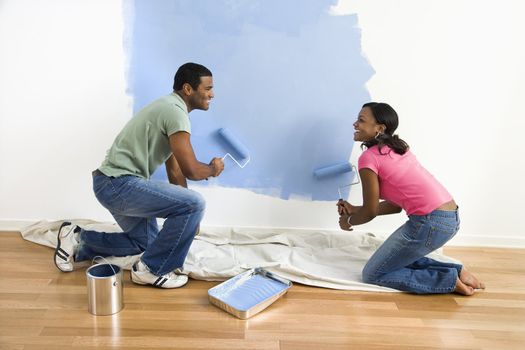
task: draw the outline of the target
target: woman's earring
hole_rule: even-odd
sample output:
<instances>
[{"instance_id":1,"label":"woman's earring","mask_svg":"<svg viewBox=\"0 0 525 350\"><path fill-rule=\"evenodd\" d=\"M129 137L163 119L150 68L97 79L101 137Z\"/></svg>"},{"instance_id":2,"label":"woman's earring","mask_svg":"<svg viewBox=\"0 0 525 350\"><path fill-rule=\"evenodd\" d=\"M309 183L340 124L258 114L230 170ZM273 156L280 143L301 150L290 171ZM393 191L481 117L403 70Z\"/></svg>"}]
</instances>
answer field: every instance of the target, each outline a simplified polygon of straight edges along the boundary
<instances>
[{"instance_id":1,"label":"woman's earring","mask_svg":"<svg viewBox=\"0 0 525 350\"><path fill-rule=\"evenodd\" d=\"M375 137L375 139L379 139L383 134L382 132L378 131L377 130Z\"/></svg>"}]
</instances>

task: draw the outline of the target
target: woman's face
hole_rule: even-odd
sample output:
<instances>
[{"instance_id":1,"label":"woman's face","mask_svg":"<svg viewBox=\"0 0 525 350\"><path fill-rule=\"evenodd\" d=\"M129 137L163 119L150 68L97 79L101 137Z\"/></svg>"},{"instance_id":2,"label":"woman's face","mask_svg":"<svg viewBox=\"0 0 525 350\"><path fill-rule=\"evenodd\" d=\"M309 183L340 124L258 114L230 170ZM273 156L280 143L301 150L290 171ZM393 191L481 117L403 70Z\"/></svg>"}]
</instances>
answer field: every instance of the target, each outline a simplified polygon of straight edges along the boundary
<instances>
[{"instance_id":1,"label":"woman's face","mask_svg":"<svg viewBox=\"0 0 525 350\"><path fill-rule=\"evenodd\" d=\"M365 142L374 139L378 133L383 133L386 128L384 124L378 124L374 116L373 115L372 111L369 107L365 107L361 109L361 110L356 121L353 125L355 130L354 135L354 141Z\"/></svg>"}]
</instances>

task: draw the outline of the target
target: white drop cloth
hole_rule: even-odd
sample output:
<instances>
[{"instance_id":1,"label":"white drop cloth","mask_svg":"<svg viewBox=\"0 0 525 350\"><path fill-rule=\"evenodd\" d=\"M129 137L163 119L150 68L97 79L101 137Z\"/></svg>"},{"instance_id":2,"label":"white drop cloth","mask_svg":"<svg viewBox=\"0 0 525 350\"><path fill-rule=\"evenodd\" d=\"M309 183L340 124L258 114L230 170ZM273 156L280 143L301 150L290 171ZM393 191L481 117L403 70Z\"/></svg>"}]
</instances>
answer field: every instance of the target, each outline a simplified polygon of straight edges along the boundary
<instances>
[{"instance_id":1,"label":"white drop cloth","mask_svg":"<svg viewBox=\"0 0 525 350\"><path fill-rule=\"evenodd\" d=\"M295 282L313 286L347 290L380 291L395 291L395 290L361 282L361 271L368 259L383 240L370 233L316 230L287 229L235 228L202 227L200 233L194 240L184 265L184 272L194 279L207 280L225 280L251 268L262 267L277 275ZM40 221L21 230L24 239L54 248L58 229L63 221ZM119 232L120 228L115 224L78 219L69 221L85 229L106 232ZM129 269L139 256L124 257L106 257L108 261ZM435 251L428 256L441 261L458 262Z\"/></svg>"}]
</instances>

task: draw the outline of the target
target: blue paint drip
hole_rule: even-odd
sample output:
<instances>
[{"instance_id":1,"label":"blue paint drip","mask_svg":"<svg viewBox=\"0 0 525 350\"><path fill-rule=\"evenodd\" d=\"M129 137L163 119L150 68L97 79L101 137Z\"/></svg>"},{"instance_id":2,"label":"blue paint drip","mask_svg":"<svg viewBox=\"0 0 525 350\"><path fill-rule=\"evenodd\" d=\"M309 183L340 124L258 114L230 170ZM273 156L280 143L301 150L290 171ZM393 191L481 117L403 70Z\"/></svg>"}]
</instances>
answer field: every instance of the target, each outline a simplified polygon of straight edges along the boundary
<instances>
[{"instance_id":1,"label":"blue paint drip","mask_svg":"<svg viewBox=\"0 0 525 350\"><path fill-rule=\"evenodd\" d=\"M214 75L215 97L208 112L194 111L190 113L192 124L192 141L198 159L205 162L229 152L218 139L217 130L224 127L233 131L250 151L251 160L249 165L242 169L227 161L225 170L215 183L227 187L245 188L261 194L276 195L284 199L296 196L318 200L336 200L338 195L334 189L352 182L355 174L351 172L318 181L313 175L311 170L323 165L348 161L353 145L353 122L363 103L371 99L364 85L375 72L361 54L360 35L356 16L329 16L326 11L336 0L283 1L273 0L219 2L212 0L193 1L173 0L148 1L135 0L135 7L132 33L130 78L135 111L158 97L171 92L174 74L179 65L189 61L201 63L211 69ZM166 179L165 171L161 168L153 178Z\"/></svg>"}]
</instances>

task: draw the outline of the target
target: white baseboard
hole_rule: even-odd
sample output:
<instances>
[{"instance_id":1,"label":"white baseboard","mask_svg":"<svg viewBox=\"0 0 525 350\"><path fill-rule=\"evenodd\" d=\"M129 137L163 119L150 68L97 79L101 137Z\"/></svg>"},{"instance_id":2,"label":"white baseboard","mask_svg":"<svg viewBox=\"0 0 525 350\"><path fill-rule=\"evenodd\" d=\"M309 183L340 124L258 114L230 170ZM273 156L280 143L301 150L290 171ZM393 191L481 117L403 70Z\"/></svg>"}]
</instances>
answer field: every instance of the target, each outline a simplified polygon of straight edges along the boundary
<instances>
[{"instance_id":1,"label":"white baseboard","mask_svg":"<svg viewBox=\"0 0 525 350\"><path fill-rule=\"evenodd\" d=\"M477 247L487 247L510 248L517 248L521 249L525 248L525 237L501 236L490 236L472 235L458 234L458 236L454 237L446 246Z\"/></svg>"},{"instance_id":2,"label":"white baseboard","mask_svg":"<svg viewBox=\"0 0 525 350\"><path fill-rule=\"evenodd\" d=\"M499 235L495 236L478 235L472 234L467 234L463 231L460 231L452 240L446 243L446 246L455 247L476 247L499 248L510 248L525 249L525 237L523 236L518 237L514 236L503 236ZM391 232L378 232L374 231L373 233L380 237L386 238Z\"/></svg>"},{"instance_id":3,"label":"white baseboard","mask_svg":"<svg viewBox=\"0 0 525 350\"><path fill-rule=\"evenodd\" d=\"M525 248L525 237L501 236L491 236L469 235L462 233L452 239L446 246L477 247L487 247L510 248ZM7 220L0 220L0 233L6 231L20 231L22 228L27 226L36 222L37 221Z\"/></svg>"},{"instance_id":4,"label":"white baseboard","mask_svg":"<svg viewBox=\"0 0 525 350\"><path fill-rule=\"evenodd\" d=\"M0 220L0 232L9 231L19 231L23 228L36 222L37 221L32 221L12 220Z\"/></svg>"}]
</instances>

